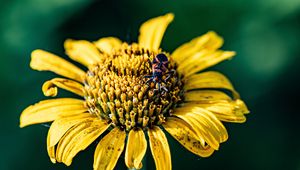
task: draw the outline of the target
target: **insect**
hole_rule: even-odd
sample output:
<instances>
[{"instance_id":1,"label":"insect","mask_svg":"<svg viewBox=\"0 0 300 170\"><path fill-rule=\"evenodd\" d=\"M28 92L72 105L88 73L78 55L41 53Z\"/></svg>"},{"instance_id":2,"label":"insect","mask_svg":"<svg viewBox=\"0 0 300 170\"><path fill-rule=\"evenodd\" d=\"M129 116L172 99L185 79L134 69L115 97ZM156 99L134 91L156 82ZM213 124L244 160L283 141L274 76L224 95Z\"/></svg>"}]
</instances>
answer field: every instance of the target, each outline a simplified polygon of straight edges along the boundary
<instances>
[{"instance_id":1,"label":"insect","mask_svg":"<svg viewBox=\"0 0 300 170\"><path fill-rule=\"evenodd\" d=\"M151 66L152 64L152 70L153 74L151 75L143 76L146 78L151 78L146 82L147 84L151 82L158 83L158 89L155 89L155 91L161 91L161 89L162 89L167 92L168 91L166 87L165 86L161 86L161 82L163 82L166 84L167 81L170 77L175 71L173 70L166 73L169 61L166 55L162 53L159 53L153 60L152 62L149 62ZM163 75L167 75L166 79L163 80Z\"/></svg>"}]
</instances>

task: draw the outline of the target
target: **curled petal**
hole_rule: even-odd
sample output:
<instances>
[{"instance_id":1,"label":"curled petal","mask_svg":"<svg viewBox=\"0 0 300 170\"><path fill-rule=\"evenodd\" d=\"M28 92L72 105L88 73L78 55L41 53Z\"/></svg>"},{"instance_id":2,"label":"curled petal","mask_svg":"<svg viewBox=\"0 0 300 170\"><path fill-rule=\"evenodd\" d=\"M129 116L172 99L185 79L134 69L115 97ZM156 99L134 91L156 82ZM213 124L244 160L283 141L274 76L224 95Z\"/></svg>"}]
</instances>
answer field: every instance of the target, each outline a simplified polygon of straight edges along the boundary
<instances>
[{"instance_id":1,"label":"curled petal","mask_svg":"<svg viewBox=\"0 0 300 170\"><path fill-rule=\"evenodd\" d=\"M139 129L134 129L129 132L128 137L125 155L125 162L128 168L142 169L142 160L146 152L147 146L147 142L144 133L142 129L138 128Z\"/></svg>"},{"instance_id":2,"label":"curled petal","mask_svg":"<svg viewBox=\"0 0 300 170\"><path fill-rule=\"evenodd\" d=\"M239 94L238 93L234 88L229 80L222 74L218 72L212 71L208 71L206 72L205 72L193 75L187 78L186 79L186 84L184 85L184 89L187 90L199 89L216 88L224 89L229 90L233 93L234 98L240 98Z\"/></svg>"},{"instance_id":3,"label":"curled petal","mask_svg":"<svg viewBox=\"0 0 300 170\"><path fill-rule=\"evenodd\" d=\"M171 58L173 58L176 62L181 64L183 62L190 59L190 58L198 52L201 52L202 50L209 51L214 51L222 46L223 42L223 41L222 37L218 36L215 32L211 31L207 33L194 39L189 42L184 44L179 47L171 54Z\"/></svg>"},{"instance_id":4,"label":"curled petal","mask_svg":"<svg viewBox=\"0 0 300 170\"><path fill-rule=\"evenodd\" d=\"M58 118L63 116L81 113L87 112L87 110L84 106L84 101L78 99L66 98L59 98L57 99L52 99L41 101L40 102L35 104L28 107L21 113L20 120L20 127L24 127L32 124L36 124L41 123L50 122Z\"/></svg>"},{"instance_id":5,"label":"curled petal","mask_svg":"<svg viewBox=\"0 0 300 170\"><path fill-rule=\"evenodd\" d=\"M138 38L138 41L139 45L147 49L154 50L158 50L163 36L166 29L169 24L173 20L174 16L172 13L168 13L168 14L151 19L142 24L140 28L140 34Z\"/></svg>"},{"instance_id":6,"label":"curled petal","mask_svg":"<svg viewBox=\"0 0 300 170\"><path fill-rule=\"evenodd\" d=\"M207 157L211 155L214 151L214 149L208 145L203 144L202 141L197 138L197 136L193 129L193 127L189 126L187 123L180 119L175 117L169 117L165 123L163 125L166 131L170 133L177 141L187 149L193 153L199 156L203 157Z\"/></svg>"},{"instance_id":7,"label":"curled petal","mask_svg":"<svg viewBox=\"0 0 300 170\"><path fill-rule=\"evenodd\" d=\"M119 129L119 128L115 128L109 132L99 143L95 151L94 158L94 170L112 170L115 166L120 156L124 149L125 144L126 132Z\"/></svg>"},{"instance_id":8,"label":"curled petal","mask_svg":"<svg viewBox=\"0 0 300 170\"><path fill-rule=\"evenodd\" d=\"M158 126L154 126L152 129L148 130L148 134L149 138L151 152L155 162L156 168L158 170L170 170L172 169L171 158L170 150L167 139L164 133Z\"/></svg>"},{"instance_id":9,"label":"curled petal","mask_svg":"<svg viewBox=\"0 0 300 170\"><path fill-rule=\"evenodd\" d=\"M117 49L121 47L122 43L122 41L115 37L105 37L100 39L95 42L94 43L95 46L101 51L106 52L104 53L109 54L115 49Z\"/></svg>"},{"instance_id":10,"label":"curled petal","mask_svg":"<svg viewBox=\"0 0 300 170\"><path fill-rule=\"evenodd\" d=\"M219 50L217 51L213 51L203 50L203 51L196 53L181 63L180 64L177 70L186 77L192 76L192 75L209 67L215 65L220 62L227 59L231 59L235 54L235 52L231 51L223 51Z\"/></svg>"},{"instance_id":11,"label":"curled petal","mask_svg":"<svg viewBox=\"0 0 300 170\"><path fill-rule=\"evenodd\" d=\"M83 88L82 84L79 83L75 81L67 79L61 78L55 78L50 80L49 80L44 83L42 87L42 90L45 96L49 96L54 97L56 96L58 91L57 87L67 90L76 94L80 96L83 96Z\"/></svg>"},{"instance_id":12,"label":"curled petal","mask_svg":"<svg viewBox=\"0 0 300 170\"><path fill-rule=\"evenodd\" d=\"M57 74L77 81L82 82L85 74L86 73L74 65L63 59L55 55L45 51L41 50L34 50L31 55L31 60L30 64L31 68L40 71L51 71Z\"/></svg>"},{"instance_id":13,"label":"curled petal","mask_svg":"<svg viewBox=\"0 0 300 170\"><path fill-rule=\"evenodd\" d=\"M88 67L89 66L90 66L97 63L101 63L102 61L103 56L102 55L93 43L83 40L75 40L67 39L64 44L66 52L67 55L72 59Z\"/></svg>"}]
</instances>

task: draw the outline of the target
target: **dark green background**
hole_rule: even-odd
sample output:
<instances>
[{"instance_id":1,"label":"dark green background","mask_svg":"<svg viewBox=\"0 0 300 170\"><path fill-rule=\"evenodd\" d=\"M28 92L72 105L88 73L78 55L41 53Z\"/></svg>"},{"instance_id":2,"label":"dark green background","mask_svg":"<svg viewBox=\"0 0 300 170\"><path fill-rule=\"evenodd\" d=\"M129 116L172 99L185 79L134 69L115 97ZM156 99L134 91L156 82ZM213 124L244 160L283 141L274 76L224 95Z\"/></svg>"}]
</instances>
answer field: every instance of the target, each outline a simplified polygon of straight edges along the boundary
<instances>
[{"instance_id":1,"label":"dark green background","mask_svg":"<svg viewBox=\"0 0 300 170\"><path fill-rule=\"evenodd\" d=\"M63 42L66 38L93 40L107 36L116 36L125 41L133 42L137 39L139 25L150 18L170 12L175 13L175 20L169 27L162 42L162 48L167 51L172 51L181 44L210 30L214 30L224 37L225 43L223 49L236 51L237 55L233 60L224 62L213 68L222 72L228 76L247 104L251 112L245 124L225 124L229 133L229 140L220 146L220 150L216 152L209 158L200 158L187 151L168 135L172 156L173 169L251 169L277 169L300 170L299 121L300 78L299 74L300 54L299 44L300 32L300 0L254 0L250 1L234 0L179 0L154 0L150 1L134 0L127 1L105 0L101 1L83 0L12 0L0 3L0 67L1 111L0 170L11 170L28 169L32 170L49 169L92 169L94 151L96 144L92 144L87 150L78 154L69 168L61 164L52 164L47 156L46 147L47 128L40 125L35 125L22 129L18 127L20 113L27 106L45 98L41 92L41 86L44 81L54 77L54 73L33 71L29 68L30 54L32 50L39 48L51 51L64 57ZM147 169L154 169L154 164L149 152L147 158ZM117 169L125 169L123 157L118 163ZM71 94L63 92L62 97Z\"/></svg>"}]
</instances>

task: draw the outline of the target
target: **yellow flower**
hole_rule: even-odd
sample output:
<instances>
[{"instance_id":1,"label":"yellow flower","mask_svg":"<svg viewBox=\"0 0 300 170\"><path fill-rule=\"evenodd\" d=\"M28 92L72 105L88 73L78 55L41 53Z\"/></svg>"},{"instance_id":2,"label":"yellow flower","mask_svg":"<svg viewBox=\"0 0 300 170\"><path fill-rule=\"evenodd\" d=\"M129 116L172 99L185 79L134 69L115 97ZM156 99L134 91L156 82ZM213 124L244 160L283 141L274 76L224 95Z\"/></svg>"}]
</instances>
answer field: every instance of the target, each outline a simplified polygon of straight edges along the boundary
<instances>
[{"instance_id":1,"label":"yellow flower","mask_svg":"<svg viewBox=\"0 0 300 170\"><path fill-rule=\"evenodd\" d=\"M219 50L223 43L223 39L213 32L209 32L179 47L171 54L163 51L159 47L164 33L168 25L174 18L173 13L148 20L140 28L140 34L138 38L138 43L129 44L121 42L118 38L112 37L102 38L94 43L83 40L65 40L65 46L66 54L73 60L89 68L86 72L58 56L42 50L36 50L32 52L30 67L40 71L50 71L67 78L56 78L46 81L41 88L45 96L56 96L58 92L58 87L79 95L83 99L65 98L60 98L44 100L25 109L22 113L20 119L20 128L28 125L48 122L52 122L47 138L47 151L52 163L61 162L69 166L77 153L86 148L102 134L105 133L104 137L100 139L94 154L94 169L113 169L125 148L125 162L128 168L140 169L148 145L144 133L148 134L150 147L157 169L171 169L172 165L168 142L162 127L169 133L189 151L202 157L208 157L219 148L219 144L227 140L228 136L227 132L221 121L241 123L246 121L244 114L249 112L246 106L230 82L223 74L213 71L199 72L224 60L231 58L235 53L231 51L225 51ZM168 61L159 59L158 55L167 56ZM224 91L232 93L228 96Z\"/></svg>"}]
</instances>

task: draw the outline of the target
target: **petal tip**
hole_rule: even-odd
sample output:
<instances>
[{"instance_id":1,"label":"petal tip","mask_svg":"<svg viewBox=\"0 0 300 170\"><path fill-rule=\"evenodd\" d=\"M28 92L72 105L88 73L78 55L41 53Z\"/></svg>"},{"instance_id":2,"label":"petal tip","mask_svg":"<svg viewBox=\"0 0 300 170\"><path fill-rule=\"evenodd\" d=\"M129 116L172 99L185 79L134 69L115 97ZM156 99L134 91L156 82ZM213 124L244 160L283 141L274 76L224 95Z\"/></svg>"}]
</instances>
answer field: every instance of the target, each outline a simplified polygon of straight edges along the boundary
<instances>
[{"instance_id":1,"label":"petal tip","mask_svg":"<svg viewBox=\"0 0 300 170\"><path fill-rule=\"evenodd\" d=\"M165 15L166 19L170 22L173 21L174 17L175 17L174 13L168 13Z\"/></svg>"}]
</instances>

